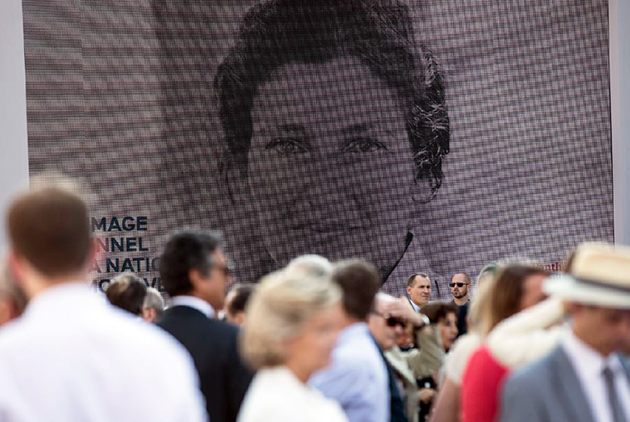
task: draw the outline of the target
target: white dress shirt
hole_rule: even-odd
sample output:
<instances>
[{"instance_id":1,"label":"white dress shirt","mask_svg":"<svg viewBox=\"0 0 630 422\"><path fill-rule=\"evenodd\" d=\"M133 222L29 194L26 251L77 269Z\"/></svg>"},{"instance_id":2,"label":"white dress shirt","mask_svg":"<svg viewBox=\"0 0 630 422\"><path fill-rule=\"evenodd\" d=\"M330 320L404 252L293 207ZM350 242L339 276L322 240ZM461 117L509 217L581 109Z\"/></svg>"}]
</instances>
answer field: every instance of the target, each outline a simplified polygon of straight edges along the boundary
<instances>
[{"instance_id":1,"label":"white dress shirt","mask_svg":"<svg viewBox=\"0 0 630 422\"><path fill-rule=\"evenodd\" d=\"M348 421L340 406L334 401L326 398L318 391L309 387L298 380L292 372L284 366L279 366L274 368L264 369L257 372L245 397L236 422L344 422Z\"/></svg>"},{"instance_id":2,"label":"white dress shirt","mask_svg":"<svg viewBox=\"0 0 630 422\"><path fill-rule=\"evenodd\" d=\"M626 419L630 421L630 384L618 356L614 354L604 357L575 336L572 331L563 335L561 344L573 366L592 411L594 420L598 422L612 422L612 414L609 403L606 386L602 372L607 365L614 373L615 389L622 407L625 412Z\"/></svg>"},{"instance_id":3,"label":"white dress shirt","mask_svg":"<svg viewBox=\"0 0 630 422\"><path fill-rule=\"evenodd\" d=\"M183 347L160 329L111 306L101 297L97 296L83 283L66 283L41 292L31 301L22 317L0 329L0 421L41 422L53 421L66 422L135 422L142 421L161 422L182 421L199 422L207 420L203 399L197 387L197 376L191 359Z\"/></svg>"},{"instance_id":4,"label":"white dress shirt","mask_svg":"<svg viewBox=\"0 0 630 422\"><path fill-rule=\"evenodd\" d=\"M209 303L204 300L197 297L184 295L181 295L173 297L171 303L171 307L178 306L185 306L193 308L198 310L211 319L215 317L215 310Z\"/></svg>"},{"instance_id":5,"label":"white dress shirt","mask_svg":"<svg viewBox=\"0 0 630 422\"><path fill-rule=\"evenodd\" d=\"M420 311L420 306L417 305L412 299L408 298L408 300L411 306L416 313L419 313Z\"/></svg>"}]
</instances>

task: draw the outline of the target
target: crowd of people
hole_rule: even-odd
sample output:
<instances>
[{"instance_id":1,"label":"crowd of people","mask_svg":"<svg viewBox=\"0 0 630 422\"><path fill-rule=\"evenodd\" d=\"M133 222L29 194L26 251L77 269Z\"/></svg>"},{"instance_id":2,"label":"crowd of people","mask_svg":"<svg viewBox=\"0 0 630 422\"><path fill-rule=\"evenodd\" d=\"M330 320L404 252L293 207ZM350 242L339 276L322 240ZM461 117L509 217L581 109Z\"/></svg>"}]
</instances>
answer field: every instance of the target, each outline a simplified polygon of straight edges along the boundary
<instances>
[{"instance_id":1,"label":"crowd of people","mask_svg":"<svg viewBox=\"0 0 630 422\"><path fill-rule=\"evenodd\" d=\"M0 421L236 421L243 422L296 421L355 422L556 421L630 422L630 248L591 242L577 246L561 274L551 274L540 266L523 262L492 263L484 267L475 280L461 272L453 275L450 284L453 301L431 301L431 279L421 271L408 277L406 297L397 298L378 291L383 282L376 267L362 258L333 262L317 255L303 255L251 285L233 285L231 265L222 248L222 239L219 233L184 231L174 234L164 246L159 267L166 304L161 293L130 272L114 277L104 296L90 286L88 273L95 256L86 203L73 189L52 185L36 187L17 196L8 209L7 226L10 248L0 282Z\"/></svg>"}]
</instances>

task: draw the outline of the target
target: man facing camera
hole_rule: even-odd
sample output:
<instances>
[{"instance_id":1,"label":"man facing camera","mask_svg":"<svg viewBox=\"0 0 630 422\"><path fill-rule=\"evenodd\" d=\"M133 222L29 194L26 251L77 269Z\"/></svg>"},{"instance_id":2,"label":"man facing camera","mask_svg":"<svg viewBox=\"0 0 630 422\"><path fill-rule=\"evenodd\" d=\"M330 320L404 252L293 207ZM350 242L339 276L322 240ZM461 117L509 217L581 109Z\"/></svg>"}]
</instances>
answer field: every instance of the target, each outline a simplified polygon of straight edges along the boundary
<instances>
[{"instance_id":1,"label":"man facing camera","mask_svg":"<svg viewBox=\"0 0 630 422\"><path fill-rule=\"evenodd\" d=\"M457 319L458 337L467 333L467 319L470 302L470 288L471 280L468 274L461 272L453 275L449 286L453 297L452 303L457 306Z\"/></svg>"},{"instance_id":2,"label":"man facing camera","mask_svg":"<svg viewBox=\"0 0 630 422\"><path fill-rule=\"evenodd\" d=\"M238 328L215 319L215 312L223 307L226 289L230 281L230 272L225 258L220 248L221 239L218 234L212 233L180 232L169 240L160 259L160 272L163 288L172 298L172 305L156 323L180 341L192 356L199 375L201 390L206 399L207 411L212 422L226 422L235 421L242 401L253 375L244 367L237 350Z\"/></svg>"},{"instance_id":3,"label":"man facing camera","mask_svg":"<svg viewBox=\"0 0 630 422\"><path fill-rule=\"evenodd\" d=\"M419 312L421 307L428 303L429 301L431 290L431 281L428 275L424 273L416 273L409 277L407 281L407 287L408 301L410 306L415 312Z\"/></svg>"},{"instance_id":4,"label":"man facing camera","mask_svg":"<svg viewBox=\"0 0 630 422\"><path fill-rule=\"evenodd\" d=\"M507 382L503 398L502 421L507 422L534 421L575 422L597 422L601 421L624 422L630 421L630 369L621 353L625 351L630 337L630 248L601 244L587 243L578 247L575 252L570 274L547 280L543 288L546 292L565 301L567 312L571 320L571 330L566 333L559 346L547 356L515 373Z\"/></svg>"},{"instance_id":5,"label":"man facing camera","mask_svg":"<svg viewBox=\"0 0 630 422\"><path fill-rule=\"evenodd\" d=\"M53 186L43 186L18 196L9 207L7 220L10 245L10 266L16 279L30 300L23 316L0 330L0 420L28 422L62 421L67 422L100 421L185 421L198 422L206 420L201 397L196 387L197 379L191 360L183 348L160 330L138 320L129 314L114 309L92 291L87 281L96 250L91 238L87 206L80 197L66 189Z\"/></svg>"}]
</instances>

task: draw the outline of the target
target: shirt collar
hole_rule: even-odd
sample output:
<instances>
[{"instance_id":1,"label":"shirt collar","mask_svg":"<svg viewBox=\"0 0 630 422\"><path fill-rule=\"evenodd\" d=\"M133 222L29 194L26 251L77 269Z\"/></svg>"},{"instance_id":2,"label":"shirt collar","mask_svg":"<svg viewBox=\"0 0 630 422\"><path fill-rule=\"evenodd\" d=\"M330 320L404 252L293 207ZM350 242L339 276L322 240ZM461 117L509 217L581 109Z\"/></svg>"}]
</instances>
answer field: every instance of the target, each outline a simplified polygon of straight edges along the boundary
<instances>
[{"instance_id":1,"label":"shirt collar","mask_svg":"<svg viewBox=\"0 0 630 422\"><path fill-rule=\"evenodd\" d=\"M172 298L172 306L185 306L190 307L197 310L201 312L209 318L215 318L215 311L213 307L207 302L197 297L184 295L180 295Z\"/></svg>"},{"instance_id":2,"label":"shirt collar","mask_svg":"<svg viewBox=\"0 0 630 422\"><path fill-rule=\"evenodd\" d=\"M39 293L30 300L25 311L25 316L41 312L57 312L61 309L68 308L73 309L85 307L92 307L95 303L106 304L107 301L104 295L100 295L95 293L86 282L76 281L78 282L66 282L51 286Z\"/></svg>"},{"instance_id":3,"label":"shirt collar","mask_svg":"<svg viewBox=\"0 0 630 422\"><path fill-rule=\"evenodd\" d=\"M410 298L408 298L409 301L415 312L420 312L420 306L419 306Z\"/></svg>"},{"instance_id":4,"label":"shirt collar","mask_svg":"<svg viewBox=\"0 0 630 422\"><path fill-rule=\"evenodd\" d=\"M341 331L339 335L338 342L342 342L352 338L362 336L369 332L369 328L365 322L359 322L352 324L347 327Z\"/></svg>"}]
</instances>

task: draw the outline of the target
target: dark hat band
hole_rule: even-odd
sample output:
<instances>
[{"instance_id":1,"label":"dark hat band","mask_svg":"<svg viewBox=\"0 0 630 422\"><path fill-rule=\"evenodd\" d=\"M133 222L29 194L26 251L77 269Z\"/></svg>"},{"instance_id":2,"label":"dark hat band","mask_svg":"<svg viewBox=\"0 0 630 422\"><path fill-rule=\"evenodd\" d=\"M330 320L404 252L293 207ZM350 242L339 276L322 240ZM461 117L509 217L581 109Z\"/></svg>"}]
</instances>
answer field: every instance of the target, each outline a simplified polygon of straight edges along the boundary
<instances>
[{"instance_id":1,"label":"dark hat band","mask_svg":"<svg viewBox=\"0 0 630 422\"><path fill-rule=\"evenodd\" d=\"M600 288L603 288L608 290L626 293L630 293L630 286L621 286L613 285L600 281L595 280L576 277L572 277L578 282L586 285L593 286Z\"/></svg>"}]
</instances>

